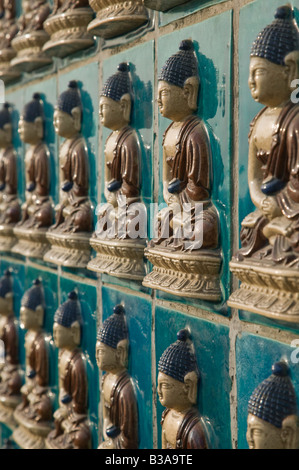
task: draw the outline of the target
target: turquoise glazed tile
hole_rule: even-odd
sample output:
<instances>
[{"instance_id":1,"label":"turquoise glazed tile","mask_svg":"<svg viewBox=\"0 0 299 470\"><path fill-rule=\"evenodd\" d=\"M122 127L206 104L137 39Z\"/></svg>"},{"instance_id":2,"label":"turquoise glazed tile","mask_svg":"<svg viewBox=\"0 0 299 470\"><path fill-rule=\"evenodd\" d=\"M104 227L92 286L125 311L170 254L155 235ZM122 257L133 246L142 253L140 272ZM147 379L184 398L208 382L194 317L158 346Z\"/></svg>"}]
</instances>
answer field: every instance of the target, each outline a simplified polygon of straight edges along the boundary
<instances>
[{"instance_id":1,"label":"turquoise glazed tile","mask_svg":"<svg viewBox=\"0 0 299 470\"><path fill-rule=\"evenodd\" d=\"M157 373L158 377L158 361L166 348L177 340L178 331L185 328L190 328L197 359L200 376L198 395L198 409L206 424L209 436L209 447L213 449L226 449L231 448L230 421L230 396L231 382L229 374L229 330L226 326L219 324L214 324L208 321L188 316L178 312L158 306L155 312L155 334ZM157 447L161 449L161 429L160 422L162 413L164 409L158 401L157 412L157 421L159 441Z\"/></svg>"},{"instance_id":2,"label":"turquoise glazed tile","mask_svg":"<svg viewBox=\"0 0 299 470\"><path fill-rule=\"evenodd\" d=\"M280 320L265 317L265 316L242 310L239 310L239 318L244 321L246 321L252 323L269 326L280 330L287 330L296 333L298 333L299 329L299 323L294 323L287 322Z\"/></svg>"},{"instance_id":3,"label":"turquoise glazed tile","mask_svg":"<svg viewBox=\"0 0 299 470\"><path fill-rule=\"evenodd\" d=\"M190 27L184 28L171 34L161 37L158 42L158 74L168 58L178 51L180 42L184 39L189 38L193 40L199 64L199 72L201 81L198 114L203 120L207 126L210 138L212 158L211 164L212 192L212 199L219 213L220 221L220 244L223 253L222 280L223 302L217 306L210 303L190 299L186 300L177 296L174 298L179 302L186 302L203 306L208 310L219 310L221 314L226 312L225 300L228 298L230 277L228 265L231 255L231 240L230 236L231 222L231 192L230 188L231 166L231 48L232 22L232 12L229 11ZM163 135L170 122L159 114L159 135L160 171L159 204L164 203L163 196L163 183L162 179L163 161L162 145ZM157 291L157 296L174 300L173 297ZM218 31L215 37L214 31Z\"/></svg>"},{"instance_id":4,"label":"turquoise glazed tile","mask_svg":"<svg viewBox=\"0 0 299 470\"><path fill-rule=\"evenodd\" d=\"M244 333L237 337L236 348L237 372L238 428L238 449L248 449L248 445L246 439L248 408L248 402L252 393L260 383L271 375L271 368L274 363L281 360L287 360L290 367L290 376L296 391L297 399L298 404L299 376L299 372L298 363L292 363L291 354L296 351L290 345L246 333Z\"/></svg>"},{"instance_id":5,"label":"turquoise glazed tile","mask_svg":"<svg viewBox=\"0 0 299 470\"><path fill-rule=\"evenodd\" d=\"M69 292L73 290L77 290L82 311L83 323L83 329L81 347L85 357L86 362L86 366L88 386L88 416L91 424L92 440L92 448L97 448L98 444L98 415L99 389L98 370L96 364L95 354L96 336L96 321L97 299L97 291L94 285L85 283L64 277L60 277L60 299L59 303L61 304L67 300Z\"/></svg>"},{"instance_id":6,"label":"turquoise glazed tile","mask_svg":"<svg viewBox=\"0 0 299 470\"><path fill-rule=\"evenodd\" d=\"M129 348L129 360L128 371L132 378L134 384L137 397L138 409L139 433L139 449L149 449L153 448L153 429L152 394L151 365L151 327L152 323L151 318L151 301L144 297L139 297L125 293L120 290L102 287L103 321L113 313L114 306L121 303L125 309L130 341Z\"/></svg>"},{"instance_id":7,"label":"turquoise glazed tile","mask_svg":"<svg viewBox=\"0 0 299 470\"><path fill-rule=\"evenodd\" d=\"M263 106L255 102L251 95L248 85L250 55L251 47L257 36L261 30L273 21L276 8L284 3L280 0L257 0L241 8L240 13L240 23L239 28L241 32L239 36L239 202L239 218L240 224L246 215L248 215L254 208L249 194L248 183L248 135L251 121L262 108ZM297 23L299 20L299 0L294 0L292 3L295 8Z\"/></svg>"},{"instance_id":8,"label":"turquoise glazed tile","mask_svg":"<svg viewBox=\"0 0 299 470\"><path fill-rule=\"evenodd\" d=\"M160 26L164 26L174 21L187 16L200 10L208 7L212 5L224 2L226 0L193 0L178 6L160 14Z\"/></svg>"},{"instance_id":9,"label":"turquoise glazed tile","mask_svg":"<svg viewBox=\"0 0 299 470\"><path fill-rule=\"evenodd\" d=\"M98 62L93 62L63 74L59 74L58 85L58 96L67 89L68 83L72 80L77 80L79 84L83 108L82 128L81 132L86 141L89 159L89 195L94 208L96 207L97 195L98 167L98 114ZM59 137L59 144L60 146L63 140Z\"/></svg>"}]
</instances>

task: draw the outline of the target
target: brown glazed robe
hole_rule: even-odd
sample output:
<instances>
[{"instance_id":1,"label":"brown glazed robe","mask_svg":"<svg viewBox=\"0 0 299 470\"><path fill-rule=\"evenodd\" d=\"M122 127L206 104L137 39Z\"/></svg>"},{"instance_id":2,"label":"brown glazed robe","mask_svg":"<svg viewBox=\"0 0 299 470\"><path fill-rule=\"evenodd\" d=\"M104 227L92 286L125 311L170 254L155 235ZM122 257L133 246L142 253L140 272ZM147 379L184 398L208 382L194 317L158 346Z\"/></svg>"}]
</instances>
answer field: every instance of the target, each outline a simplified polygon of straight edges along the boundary
<instances>
[{"instance_id":1,"label":"brown glazed robe","mask_svg":"<svg viewBox=\"0 0 299 470\"><path fill-rule=\"evenodd\" d=\"M279 206L284 216L291 221L293 221L293 233L288 240L281 236L277 237L272 254L273 260L280 261L289 257L290 259L294 257L294 251L299 253L299 140L299 105L289 101L282 110L273 133L271 149L269 154L258 153L257 156L261 161L263 165L262 169L264 179L271 175L285 182L286 186L275 195ZM269 221L264 215L260 215L257 219L255 228L251 229L247 227L243 227L240 234L242 247L240 251L244 256L250 256L255 253L258 249L262 248L269 242L262 233L262 230ZM250 138L255 124L259 117L264 113L267 108L263 108L251 123ZM290 248L292 248L292 254L290 254Z\"/></svg>"},{"instance_id":2,"label":"brown glazed robe","mask_svg":"<svg viewBox=\"0 0 299 470\"><path fill-rule=\"evenodd\" d=\"M206 449L208 448L206 440L204 433L197 410L195 408L191 408L186 414L178 430L177 434L176 443L176 449ZM163 426L166 415L171 411L167 408L162 415L161 424L163 428Z\"/></svg>"},{"instance_id":3,"label":"brown glazed robe","mask_svg":"<svg viewBox=\"0 0 299 470\"><path fill-rule=\"evenodd\" d=\"M110 420L113 425L119 428L121 432L117 438L117 449L138 449L138 415L136 398L129 374L125 370L118 378L113 387L111 392L110 405ZM105 374L102 379L102 388L106 377L108 374Z\"/></svg>"},{"instance_id":4,"label":"brown glazed robe","mask_svg":"<svg viewBox=\"0 0 299 470\"><path fill-rule=\"evenodd\" d=\"M21 214L21 210L19 202L17 196L17 170L16 155L12 145L6 148L0 160L0 184L6 184L2 192L3 198L0 215L0 223L7 224L13 224L17 223L20 219Z\"/></svg>"},{"instance_id":5,"label":"brown glazed robe","mask_svg":"<svg viewBox=\"0 0 299 470\"><path fill-rule=\"evenodd\" d=\"M88 197L89 185L89 179L88 156L85 141L82 136L76 136L70 146L64 162L61 167L64 177L64 183L70 182L74 185L68 193L68 197L67 204L72 207L71 213L65 220L63 214L63 210L65 206L61 205L58 210L56 216L56 223L51 230L67 233L88 232L92 232L92 214L90 202Z\"/></svg>"},{"instance_id":6,"label":"brown glazed robe","mask_svg":"<svg viewBox=\"0 0 299 470\"><path fill-rule=\"evenodd\" d=\"M181 181L179 197L180 204L186 203L203 202L203 210L201 215L203 222L203 241L202 248L216 248L218 245L218 216L216 210L210 200L210 151L208 135L202 122L198 116L192 115L185 122L181 128L176 145L176 152L174 157L167 158L167 163L171 169L171 179L178 179ZM152 241L151 245L159 245L164 248L179 250L184 250L183 240L175 239L169 227L170 237L166 239L162 237L163 231L163 224L158 227L158 238ZM191 225L193 230L195 220L195 210L191 208ZM173 125L173 122L164 133L163 146L167 133ZM170 213L170 221L172 216ZM192 238L188 241L192 242Z\"/></svg>"},{"instance_id":7,"label":"brown glazed robe","mask_svg":"<svg viewBox=\"0 0 299 470\"><path fill-rule=\"evenodd\" d=\"M35 183L35 189L31 192L32 196L29 203L25 207L20 225L27 229L32 228L37 228L48 227L52 224L53 212L52 206L49 199L50 179L50 173L48 151L46 145L42 142L37 146L26 169L26 184ZM28 211L29 207L33 213L29 214Z\"/></svg>"},{"instance_id":8,"label":"brown glazed robe","mask_svg":"<svg viewBox=\"0 0 299 470\"><path fill-rule=\"evenodd\" d=\"M85 366L81 351L79 349L75 349L67 366L64 379L63 387L66 393L72 398L71 405L71 411L68 418L72 425L69 433L66 433L61 426L62 422L58 421L55 422L56 429L47 436L52 448L65 449L86 449L90 448L91 440L91 435L89 427L86 421L87 419L87 379Z\"/></svg>"},{"instance_id":9,"label":"brown glazed robe","mask_svg":"<svg viewBox=\"0 0 299 470\"><path fill-rule=\"evenodd\" d=\"M5 363L4 367L9 374L9 378L8 381L3 382L3 378L0 384L0 395L4 395L9 396L19 394L21 386L21 378L19 372L18 345L18 336L16 326L14 320L14 316L12 315L7 318L7 321L2 330L2 333L0 339L4 342L5 354Z\"/></svg>"}]
</instances>

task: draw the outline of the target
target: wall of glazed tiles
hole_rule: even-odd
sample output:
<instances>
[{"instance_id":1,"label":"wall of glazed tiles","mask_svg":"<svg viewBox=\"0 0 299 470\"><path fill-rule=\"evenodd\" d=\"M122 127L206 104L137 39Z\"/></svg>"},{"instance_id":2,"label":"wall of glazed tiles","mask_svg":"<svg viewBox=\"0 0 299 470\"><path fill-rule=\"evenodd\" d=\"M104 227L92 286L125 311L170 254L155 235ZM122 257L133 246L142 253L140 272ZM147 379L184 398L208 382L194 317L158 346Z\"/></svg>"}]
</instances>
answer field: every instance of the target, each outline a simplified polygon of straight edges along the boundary
<instances>
[{"instance_id":1,"label":"wall of glazed tiles","mask_svg":"<svg viewBox=\"0 0 299 470\"><path fill-rule=\"evenodd\" d=\"M296 19L299 25L299 0L291 1L293 9L282 7L282 0L143 0L128 1L74 0L12 0L0 5L0 77L6 85L0 119L0 344L5 349L0 366L0 448L181 448L244 449L266 445L248 437L248 413L281 434L286 419L297 414L295 402L299 397L299 360L295 352L299 344L298 275L298 186L298 172L296 103L292 103L290 122L285 120L290 82L298 77L299 32L294 33ZM196 248L196 237L186 246L184 237L161 236L166 207L174 200L180 205L188 203L193 233L206 233ZM290 139L278 151L287 156L288 168L249 164L250 152L262 140L268 160L272 158L275 143ZM266 77L267 87L273 86L272 98L252 99L255 91L247 85L252 59L261 61L253 73ZM263 416L255 409L255 400L267 378L274 396ZM121 224L121 196L127 196L125 234L103 237L112 216L118 229ZM135 204L147 215L133 227L146 230L137 239L129 236ZM257 184L268 201L277 201L274 217L261 207L254 192ZM262 122L262 133L254 120L264 104L276 120ZM297 439L277 439L274 446L297 447ZM196 202L201 205L200 229L194 222ZM278 425L272 415L272 406L283 410ZM254 53L252 44L268 24L269 31L261 34ZM286 406L280 389L289 391ZM247 139L251 127L255 144ZM290 136L281 133L290 126ZM256 205L258 212L248 220ZM272 101L281 92L280 102Z\"/></svg>"}]
</instances>

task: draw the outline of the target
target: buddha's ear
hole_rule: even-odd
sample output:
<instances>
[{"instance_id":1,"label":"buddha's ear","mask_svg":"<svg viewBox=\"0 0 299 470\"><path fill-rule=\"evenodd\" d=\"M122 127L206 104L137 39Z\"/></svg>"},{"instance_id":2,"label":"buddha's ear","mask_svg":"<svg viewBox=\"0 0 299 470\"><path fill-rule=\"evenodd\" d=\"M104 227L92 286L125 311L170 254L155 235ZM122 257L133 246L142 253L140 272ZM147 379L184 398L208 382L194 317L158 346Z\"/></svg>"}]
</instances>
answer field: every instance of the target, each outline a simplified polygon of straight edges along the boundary
<instances>
[{"instance_id":1,"label":"buddha's ear","mask_svg":"<svg viewBox=\"0 0 299 470\"><path fill-rule=\"evenodd\" d=\"M299 79L299 51L293 51L286 56L284 60L286 69L286 72L288 75L290 86L292 82L292 81L296 79Z\"/></svg>"},{"instance_id":2,"label":"buddha's ear","mask_svg":"<svg viewBox=\"0 0 299 470\"><path fill-rule=\"evenodd\" d=\"M77 345L79 345L81 340L81 330L80 323L77 321L76 321L72 323L71 328L72 335L74 343Z\"/></svg>"},{"instance_id":3,"label":"buddha's ear","mask_svg":"<svg viewBox=\"0 0 299 470\"><path fill-rule=\"evenodd\" d=\"M79 131L81 130L81 108L79 107L74 107L71 112L72 115L74 120L74 125L76 130Z\"/></svg>"},{"instance_id":4,"label":"buddha's ear","mask_svg":"<svg viewBox=\"0 0 299 470\"><path fill-rule=\"evenodd\" d=\"M121 365L124 367L127 367L128 353L128 340L126 339L119 341L117 345L117 356Z\"/></svg>"},{"instance_id":5,"label":"buddha's ear","mask_svg":"<svg viewBox=\"0 0 299 470\"><path fill-rule=\"evenodd\" d=\"M41 139L43 138L44 134L44 125L43 118L40 116L39 116L34 120L35 128L36 128L37 136Z\"/></svg>"},{"instance_id":6,"label":"buddha's ear","mask_svg":"<svg viewBox=\"0 0 299 470\"><path fill-rule=\"evenodd\" d=\"M198 377L195 371L194 371L187 373L184 378L185 389L187 393L188 397L189 400L191 404L196 404L197 400L197 389Z\"/></svg>"},{"instance_id":7,"label":"buddha's ear","mask_svg":"<svg viewBox=\"0 0 299 470\"><path fill-rule=\"evenodd\" d=\"M121 107L125 121L130 122L131 110L132 103L130 94L128 92L121 97L120 102Z\"/></svg>"},{"instance_id":8,"label":"buddha's ear","mask_svg":"<svg viewBox=\"0 0 299 470\"><path fill-rule=\"evenodd\" d=\"M3 128L7 135L7 140L9 143L12 139L12 124L10 123L6 123L3 127Z\"/></svg>"},{"instance_id":9,"label":"buddha's ear","mask_svg":"<svg viewBox=\"0 0 299 470\"><path fill-rule=\"evenodd\" d=\"M291 415L284 419L282 423L281 438L284 444L284 448L287 449L298 449L299 445L299 420L297 415Z\"/></svg>"},{"instance_id":10,"label":"buddha's ear","mask_svg":"<svg viewBox=\"0 0 299 470\"><path fill-rule=\"evenodd\" d=\"M189 108L194 111L196 111L198 106L198 102L199 82L199 78L195 76L193 77L189 77L186 81L184 85L184 94L187 100Z\"/></svg>"}]
</instances>

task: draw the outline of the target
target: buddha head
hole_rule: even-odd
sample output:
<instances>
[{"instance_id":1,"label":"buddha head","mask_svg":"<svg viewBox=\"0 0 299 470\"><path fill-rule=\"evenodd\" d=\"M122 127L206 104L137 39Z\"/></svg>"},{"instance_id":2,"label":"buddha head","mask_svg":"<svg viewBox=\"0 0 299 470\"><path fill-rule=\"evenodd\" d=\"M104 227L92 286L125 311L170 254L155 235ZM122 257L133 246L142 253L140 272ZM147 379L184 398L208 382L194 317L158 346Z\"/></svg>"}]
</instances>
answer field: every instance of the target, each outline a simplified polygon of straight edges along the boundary
<instances>
[{"instance_id":1,"label":"buddha head","mask_svg":"<svg viewBox=\"0 0 299 470\"><path fill-rule=\"evenodd\" d=\"M118 67L117 72L108 79L105 84L101 93L99 109L100 107L100 120L102 125L114 131L119 130L126 126L130 123L131 117L132 96L131 91L130 68L128 63L121 63Z\"/></svg>"},{"instance_id":2,"label":"buddha head","mask_svg":"<svg viewBox=\"0 0 299 470\"><path fill-rule=\"evenodd\" d=\"M276 10L274 21L260 32L252 46L251 53L249 76L249 87L254 100L266 106L273 107L281 105L289 100L293 90L292 81L299 77L298 71L299 57L299 32L297 24L294 18L294 12L291 6L287 5L281 7Z\"/></svg>"},{"instance_id":3,"label":"buddha head","mask_svg":"<svg viewBox=\"0 0 299 470\"><path fill-rule=\"evenodd\" d=\"M73 80L69 82L67 90L61 93L58 99L54 114L54 124L55 132L60 136L67 139L71 138L75 136L79 133L81 129L82 113L82 106L81 97L77 81Z\"/></svg>"},{"instance_id":4,"label":"buddha head","mask_svg":"<svg viewBox=\"0 0 299 470\"><path fill-rule=\"evenodd\" d=\"M9 269L4 272L4 274L0 279L0 315L2 315L7 316L12 314L13 312L13 293L11 272Z\"/></svg>"},{"instance_id":5,"label":"buddha head","mask_svg":"<svg viewBox=\"0 0 299 470\"><path fill-rule=\"evenodd\" d=\"M44 133L44 117L43 104L39 93L34 93L33 97L31 101L25 105L24 109L19 121L18 131L21 139L23 142L32 145L36 145L43 139Z\"/></svg>"},{"instance_id":6,"label":"buddha head","mask_svg":"<svg viewBox=\"0 0 299 470\"><path fill-rule=\"evenodd\" d=\"M81 344L81 333L83 321L82 319L81 306L79 301L77 292L71 291L68 295L68 299L64 303L60 305L56 312L54 317L53 334L55 344L58 348L63 349L73 350Z\"/></svg>"},{"instance_id":7,"label":"buddha head","mask_svg":"<svg viewBox=\"0 0 299 470\"><path fill-rule=\"evenodd\" d=\"M12 143L12 122L10 109L10 105L7 103L5 103L0 111L0 148L5 148Z\"/></svg>"},{"instance_id":8,"label":"buddha head","mask_svg":"<svg viewBox=\"0 0 299 470\"><path fill-rule=\"evenodd\" d=\"M35 3L29 0L22 0L22 10L24 14L25 12L25 14L30 12L32 7L32 3Z\"/></svg>"},{"instance_id":9,"label":"buddha head","mask_svg":"<svg viewBox=\"0 0 299 470\"><path fill-rule=\"evenodd\" d=\"M265 380L255 389L250 398L248 406L247 435L246 435L248 444L250 449L297 449L299 445L299 422L297 414L296 396L295 391L289 376L289 369L287 363L283 362L278 362L273 365L272 370L272 375Z\"/></svg>"},{"instance_id":10,"label":"buddha head","mask_svg":"<svg viewBox=\"0 0 299 470\"><path fill-rule=\"evenodd\" d=\"M113 314L104 321L103 324L98 331L96 347L96 356L99 369L111 373L119 373L127 368L128 352L128 347L129 343L128 336L128 331L125 316L125 308L121 305L116 305L113 310Z\"/></svg>"},{"instance_id":11,"label":"buddha head","mask_svg":"<svg viewBox=\"0 0 299 470\"><path fill-rule=\"evenodd\" d=\"M169 346L164 352L159 360L158 367L159 372L158 377L158 392L160 403L166 408L175 410L179 412L186 410L197 403L197 387L199 376L194 348L193 344L190 338L190 330L184 329L178 332L177 337L177 341Z\"/></svg>"},{"instance_id":12,"label":"buddha head","mask_svg":"<svg viewBox=\"0 0 299 470\"><path fill-rule=\"evenodd\" d=\"M32 287L27 290L24 294L21 301L20 316L20 320L22 328L29 330L38 330L42 328L44 320L45 303L44 294L44 290L40 279L35 279L33 283Z\"/></svg>"},{"instance_id":13,"label":"buddha head","mask_svg":"<svg viewBox=\"0 0 299 470\"><path fill-rule=\"evenodd\" d=\"M180 43L179 51L168 59L162 69L159 76L158 93L158 103L162 116L176 122L180 121L192 114L197 110L198 93L200 81L198 71L198 63L194 52L194 48L192 40L185 40Z\"/></svg>"}]
</instances>

